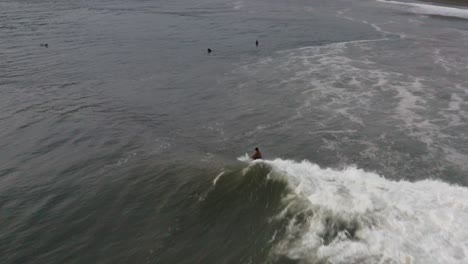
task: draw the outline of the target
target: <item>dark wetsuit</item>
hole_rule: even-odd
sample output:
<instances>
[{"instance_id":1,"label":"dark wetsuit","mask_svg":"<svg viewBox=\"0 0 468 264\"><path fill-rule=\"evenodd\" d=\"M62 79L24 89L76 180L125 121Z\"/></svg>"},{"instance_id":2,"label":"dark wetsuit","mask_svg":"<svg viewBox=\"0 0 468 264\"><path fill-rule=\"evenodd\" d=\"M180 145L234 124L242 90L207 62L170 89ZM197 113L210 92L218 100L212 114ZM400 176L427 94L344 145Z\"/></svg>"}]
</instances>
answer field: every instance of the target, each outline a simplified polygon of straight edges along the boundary
<instances>
[{"instance_id":1,"label":"dark wetsuit","mask_svg":"<svg viewBox=\"0 0 468 264\"><path fill-rule=\"evenodd\" d=\"M251 158L254 160L258 159L262 159L262 155L261 155L260 151L256 151L255 153Z\"/></svg>"}]
</instances>

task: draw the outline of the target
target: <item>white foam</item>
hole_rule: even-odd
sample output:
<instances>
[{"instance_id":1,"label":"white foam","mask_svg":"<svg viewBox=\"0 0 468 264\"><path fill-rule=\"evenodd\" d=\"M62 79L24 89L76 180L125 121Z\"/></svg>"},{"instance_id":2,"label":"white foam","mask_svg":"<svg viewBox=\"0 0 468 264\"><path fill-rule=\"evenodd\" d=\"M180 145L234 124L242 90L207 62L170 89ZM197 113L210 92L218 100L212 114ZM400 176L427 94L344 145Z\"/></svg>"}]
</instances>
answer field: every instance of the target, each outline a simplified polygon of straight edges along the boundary
<instances>
[{"instance_id":1,"label":"white foam","mask_svg":"<svg viewBox=\"0 0 468 264\"><path fill-rule=\"evenodd\" d=\"M282 173L286 178L291 188L299 196L306 197L313 212L305 226L292 223L288 229L289 234L276 246L276 253L296 259L302 259L305 263L323 261L330 263L449 263L456 264L468 263L468 189L438 181L426 180L417 182L391 181L373 173L354 168L342 170L324 169L307 161L298 162L277 159L272 161L264 161L272 166L274 171ZM329 220L355 224L356 228L353 238L347 230L339 231L332 241L324 244L323 233ZM299 238L293 239L295 233Z\"/></svg>"},{"instance_id":2,"label":"white foam","mask_svg":"<svg viewBox=\"0 0 468 264\"><path fill-rule=\"evenodd\" d=\"M384 3L394 4L407 7L411 7L411 11L415 13L427 15L435 15L468 19L468 9L463 9L459 8L449 7L433 5L414 3L410 3L394 1L380 0L376 0Z\"/></svg>"},{"instance_id":3,"label":"white foam","mask_svg":"<svg viewBox=\"0 0 468 264\"><path fill-rule=\"evenodd\" d=\"M249 153L245 153L245 155L239 157L236 159L242 162L248 162L252 161L252 160L248 154Z\"/></svg>"},{"instance_id":4,"label":"white foam","mask_svg":"<svg viewBox=\"0 0 468 264\"><path fill-rule=\"evenodd\" d=\"M456 94L454 92L451 96L451 100L452 99L449 103L449 107L448 110L453 111L460 111L461 107L461 104L463 104L463 99Z\"/></svg>"},{"instance_id":5,"label":"white foam","mask_svg":"<svg viewBox=\"0 0 468 264\"><path fill-rule=\"evenodd\" d=\"M244 1L236 1L232 3L233 8L236 10L238 10L244 7Z\"/></svg>"},{"instance_id":6,"label":"white foam","mask_svg":"<svg viewBox=\"0 0 468 264\"><path fill-rule=\"evenodd\" d=\"M451 68L453 64L454 66L454 63L452 62L447 61L447 60L443 55L442 57L441 51L440 49L436 49L434 53L434 63L441 66L445 71L450 72L453 70Z\"/></svg>"},{"instance_id":7,"label":"white foam","mask_svg":"<svg viewBox=\"0 0 468 264\"><path fill-rule=\"evenodd\" d=\"M213 186L216 185L216 184L220 177L224 175L224 171L221 172L217 175L213 181Z\"/></svg>"},{"instance_id":8,"label":"white foam","mask_svg":"<svg viewBox=\"0 0 468 264\"><path fill-rule=\"evenodd\" d=\"M270 79L271 90L279 91L283 90L293 94L302 94L294 113L288 118L274 122L259 124L256 129L248 132L249 137L263 130L278 127L292 127L296 124L304 124L304 120L311 120L315 122L307 135L332 134L344 134L335 138L334 145L324 144L321 148L335 149L346 148L349 143L357 143L356 138L351 142L344 142L348 134L373 132L374 116L379 115L395 123L395 130L406 134L405 140L416 140L424 144L419 146L427 148L429 152L418 157L427 160L439 157L442 166L455 164L465 169L467 165L463 161L468 159L464 153L459 143L465 140L463 134L456 134L446 126L458 128L465 125L467 115L463 102L467 91L458 79L451 78L448 82L434 73L435 67L426 66L421 57L434 58L436 63L443 67L446 73L456 75L464 66L453 57L455 49L426 47L416 51L410 41L404 52L395 52L391 50L380 52L380 48L387 40L391 46L394 40L384 38L380 39L351 41L311 47L306 47L278 52L275 56L243 67L242 71L253 81L244 84L241 89L249 89L255 86L259 76ZM397 162L402 162L399 151L388 145L379 145L377 152L374 147L368 151L361 152L366 158L373 156L385 158L388 165L393 158ZM410 67L425 69L424 72L417 70L405 71L406 64L400 69L391 64L401 59L404 65L408 61L416 61ZM437 100L442 93L453 94L449 105L445 108L443 100ZM391 136L385 142L392 144L394 133L390 132ZM447 86L447 89L439 90L440 86ZM384 131L389 130L384 126L380 126ZM402 53L408 54L400 58Z\"/></svg>"}]
</instances>

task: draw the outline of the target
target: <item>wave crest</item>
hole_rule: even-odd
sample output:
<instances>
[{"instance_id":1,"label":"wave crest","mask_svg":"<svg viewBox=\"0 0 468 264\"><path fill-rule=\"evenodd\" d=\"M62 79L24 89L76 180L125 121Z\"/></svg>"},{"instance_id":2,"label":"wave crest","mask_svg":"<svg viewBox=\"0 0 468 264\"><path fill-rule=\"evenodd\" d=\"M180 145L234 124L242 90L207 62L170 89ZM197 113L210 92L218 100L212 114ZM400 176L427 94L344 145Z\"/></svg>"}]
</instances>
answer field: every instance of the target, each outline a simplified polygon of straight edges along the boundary
<instances>
[{"instance_id":1,"label":"wave crest","mask_svg":"<svg viewBox=\"0 0 468 264\"><path fill-rule=\"evenodd\" d=\"M376 174L355 168L350 168L343 170L324 169L307 161L298 162L277 159L272 161L264 161L275 172L284 176L290 188L294 194L308 201L308 207L292 212L296 215L291 218L286 234L275 248L274 255L308 262L327 261L336 263L466 263L468 248L468 188L454 186L438 181L426 180L417 182L399 181L390 181ZM295 203L290 200L284 200L288 203ZM286 206L287 211L294 207Z\"/></svg>"}]
</instances>

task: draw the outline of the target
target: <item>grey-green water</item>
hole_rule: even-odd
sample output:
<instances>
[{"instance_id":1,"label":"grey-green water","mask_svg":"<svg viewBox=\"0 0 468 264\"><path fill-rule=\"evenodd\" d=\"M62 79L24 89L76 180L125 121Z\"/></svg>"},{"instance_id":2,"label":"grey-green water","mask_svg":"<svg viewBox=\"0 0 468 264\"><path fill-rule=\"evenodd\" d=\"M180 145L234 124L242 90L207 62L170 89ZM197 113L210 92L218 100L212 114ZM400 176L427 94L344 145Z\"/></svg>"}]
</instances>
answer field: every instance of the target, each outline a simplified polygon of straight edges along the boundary
<instances>
[{"instance_id":1,"label":"grey-green water","mask_svg":"<svg viewBox=\"0 0 468 264\"><path fill-rule=\"evenodd\" d=\"M330 1L227 0L171 1L148 0L48 1L0 1L0 263L465 263L468 258L467 230L468 216L468 93L467 86L468 10L454 2ZM251 164L242 157L258 146L267 161Z\"/></svg>"}]
</instances>

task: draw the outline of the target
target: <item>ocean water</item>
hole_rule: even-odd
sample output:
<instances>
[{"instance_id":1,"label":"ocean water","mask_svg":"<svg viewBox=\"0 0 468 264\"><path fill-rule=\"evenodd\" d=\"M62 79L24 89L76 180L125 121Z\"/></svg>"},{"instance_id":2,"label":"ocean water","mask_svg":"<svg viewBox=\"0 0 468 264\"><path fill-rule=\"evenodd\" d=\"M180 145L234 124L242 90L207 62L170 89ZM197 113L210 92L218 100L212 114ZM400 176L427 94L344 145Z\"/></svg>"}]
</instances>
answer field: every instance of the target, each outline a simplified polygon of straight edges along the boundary
<instances>
[{"instance_id":1,"label":"ocean water","mask_svg":"<svg viewBox=\"0 0 468 264\"><path fill-rule=\"evenodd\" d=\"M1 0L0 4L0 263L187 263L350 264L396 263L409 264L468 263L468 43L468 9L464 1L314 0L231 0L167 1L155 0ZM248 157L259 146L265 159L251 162Z\"/></svg>"}]
</instances>

